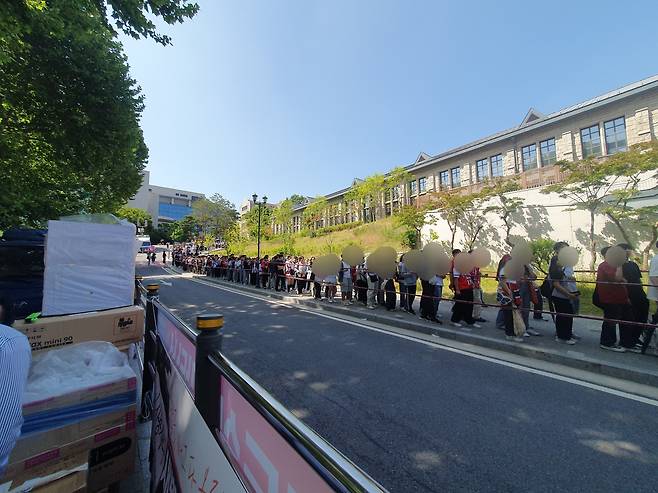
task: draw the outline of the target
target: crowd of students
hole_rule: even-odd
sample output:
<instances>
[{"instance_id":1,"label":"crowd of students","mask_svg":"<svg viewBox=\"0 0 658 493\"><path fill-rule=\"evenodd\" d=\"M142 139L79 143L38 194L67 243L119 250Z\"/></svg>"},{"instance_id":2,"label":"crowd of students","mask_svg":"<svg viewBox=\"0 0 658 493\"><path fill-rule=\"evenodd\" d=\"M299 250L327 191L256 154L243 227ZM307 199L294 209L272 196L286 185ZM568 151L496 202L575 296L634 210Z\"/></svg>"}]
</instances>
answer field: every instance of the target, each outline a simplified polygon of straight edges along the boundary
<instances>
[{"instance_id":1,"label":"crowd of students","mask_svg":"<svg viewBox=\"0 0 658 493\"><path fill-rule=\"evenodd\" d=\"M418 283L421 288L419 311L420 318L439 324L443 323L438 310L443 297L445 283L453 294L450 324L455 327L481 328L484 301L481 286L482 274L477 266L468 272L459 272L453 260L449 273L435 275L429 279L422 279L408 268L403 254L399 259L394 277L384 278L368 271L367 260L357 265L350 265L342 259L338 271L327 276L316 276L313 269L315 258L280 254L260 259L243 255L235 256L203 255L179 248L173 251L173 264L184 270L246 285L299 295L309 295L329 303L336 303L340 285L340 301L347 306L359 301L372 310L380 306L389 311L398 309L413 315ZM499 308L496 319L496 327L504 331L506 339L513 342L521 342L543 334L531 327L530 318L545 321L544 300L548 301L550 313L555 321L555 341L572 346L581 339L573 330L574 315L580 314L580 295L573 267L560 264L560 251L569 244L557 241L550 263L548 275L541 283L532 265L524 265L522 274L511 275L506 270L513 258L507 254L500 260L496 274L496 301ZM617 268L605 260L598 267L593 302L604 312L600 341L601 349L619 352L640 352L644 337L651 337L652 329L646 331L649 314L649 299L658 301L658 255L651 260L649 297L643 289L640 267L630 259L633 250L629 245L620 244L627 254L627 261ZM658 324L658 307L651 323ZM462 251L454 250L452 259ZM605 248L601 253L605 259Z\"/></svg>"}]
</instances>

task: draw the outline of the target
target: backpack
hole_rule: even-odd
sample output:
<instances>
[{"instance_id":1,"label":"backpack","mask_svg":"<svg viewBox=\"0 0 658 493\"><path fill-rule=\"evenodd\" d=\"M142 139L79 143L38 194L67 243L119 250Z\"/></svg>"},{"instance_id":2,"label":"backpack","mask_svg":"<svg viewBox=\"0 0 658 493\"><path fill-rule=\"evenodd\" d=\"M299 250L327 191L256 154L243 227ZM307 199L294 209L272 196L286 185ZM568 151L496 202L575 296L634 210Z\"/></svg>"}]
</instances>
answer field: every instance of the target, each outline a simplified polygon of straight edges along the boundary
<instances>
[{"instance_id":1,"label":"backpack","mask_svg":"<svg viewBox=\"0 0 658 493\"><path fill-rule=\"evenodd\" d=\"M546 278L542 283L539 290L542 296L546 298L550 298L552 294L553 288L552 281L548 278Z\"/></svg>"},{"instance_id":2,"label":"backpack","mask_svg":"<svg viewBox=\"0 0 658 493\"><path fill-rule=\"evenodd\" d=\"M605 308L604 307L600 300L599 294L598 291L598 285L594 290L592 296L592 304L597 307L601 309Z\"/></svg>"}]
</instances>

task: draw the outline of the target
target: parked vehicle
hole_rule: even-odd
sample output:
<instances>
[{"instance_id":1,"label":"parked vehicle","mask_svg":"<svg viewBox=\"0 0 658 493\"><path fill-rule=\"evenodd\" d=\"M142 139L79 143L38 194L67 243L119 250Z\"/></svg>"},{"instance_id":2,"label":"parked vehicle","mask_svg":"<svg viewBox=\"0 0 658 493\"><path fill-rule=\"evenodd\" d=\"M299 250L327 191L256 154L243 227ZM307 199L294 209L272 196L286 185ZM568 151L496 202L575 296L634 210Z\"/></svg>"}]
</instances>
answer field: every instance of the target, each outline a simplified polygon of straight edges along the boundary
<instances>
[{"instance_id":1,"label":"parked vehicle","mask_svg":"<svg viewBox=\"0 0 658 493\"><path fill-rule=\"evenodd\" d=\"M22 318L32 313L41 311L43 294L44 260L44 249L46 230L13 228L6 231L0 239L0 295L10 300L13 304L15 318Z\"/></svg>"}]
</instances>

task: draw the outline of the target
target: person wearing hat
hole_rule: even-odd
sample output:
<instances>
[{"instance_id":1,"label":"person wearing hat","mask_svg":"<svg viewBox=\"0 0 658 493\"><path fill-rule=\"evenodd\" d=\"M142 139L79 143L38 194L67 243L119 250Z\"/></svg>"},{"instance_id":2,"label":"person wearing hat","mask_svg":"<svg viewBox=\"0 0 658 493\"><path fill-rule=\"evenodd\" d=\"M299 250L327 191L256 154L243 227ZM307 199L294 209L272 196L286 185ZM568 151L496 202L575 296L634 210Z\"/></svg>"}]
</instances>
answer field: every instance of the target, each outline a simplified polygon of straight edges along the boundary
<instances>
[{"instance_id":1,"label":"person wearing hat","mask_svg":"<svg viewBox=\"0 0 658 493\"><path fill-rule=\"evenodd\" d=\"M631 306L632 316L632 321L640 323L647 323L649 314L649 301L642 285L643 284L642 275L640 268L631 258L634 248L630 245L626 243L621 243L617 246L625 250L627 260L622 266L622 274L626 282L627 290ZM639 347L639 339L644 327L640 325L628 325L628 340L621 343L628 350L634 352L638 352L642 349Z\"/></svg>"}]
</instances>

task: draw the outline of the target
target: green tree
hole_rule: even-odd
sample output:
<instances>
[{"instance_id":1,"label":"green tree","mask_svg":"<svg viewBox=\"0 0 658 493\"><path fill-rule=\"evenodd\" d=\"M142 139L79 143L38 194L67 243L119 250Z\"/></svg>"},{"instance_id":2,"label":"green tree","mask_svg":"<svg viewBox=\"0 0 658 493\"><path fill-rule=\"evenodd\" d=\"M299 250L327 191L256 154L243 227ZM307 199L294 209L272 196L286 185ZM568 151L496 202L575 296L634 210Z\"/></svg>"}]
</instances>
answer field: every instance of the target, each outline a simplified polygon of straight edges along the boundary
<instances>
[{"instance_id":1,"label":"green tree","mask_svg":"<svg viewBox=\"0 0 658 493\"><path fill-rule=\"evenodd\" d=\"M483 189L484 194L491 199L491 204L486 207L485 212L490 212L495 213L500 217L504 224L505 228L505 234L504 241L510 247L514 246L510 239L511 230L514 224L513 217L519 210L522 206L524 201L522 198L510 196L510 193L519 190L520 186L517 179L498 178L493 180Z\"/></svg>"},{"instance_id":2,"label":"green tree","mask_svg":"<svg viewBox=\"0 0 658 493\"><path fill-rule=\"evenodd\" d=\"M381 195L386 188L386 177L381 174L375 174L367 177L363 180L355 183L347 193L345 199L356 202L357 206L363 218L364 222L370 222L376 220L381 208L380 201Z\"/></svg>"},{"instance_id":3,"label":"green tree","mask_svg":"<svg viewBox=\"0 0 658 493\"><path fill-rule=\"evenodd\" d=\"M241 229L237 223L233 223L224 233L223 239L224 243L224 247L228 255L235 254L242 254L248 242L248 238L243 233Z\"/></svg>"},{"instance_id":4,"label":"green tree","mask_svg":"<svg viewBox=\"0 0 658 493\"><path fill-rule=\"evenodd\" d=\"M204 238L210 237L214 239L219 239L223 238L224 233L237 222L238 214L234 204L219 194L214 194L208 199L202 199L197 201L192 204L192 216L199 226Z\"/></svg>"},{"instance_id":5,"label":"green tree","mask_svg":"<svg viewBox=\"0 0 658 493\"><path fill-rule=\"evenodd\" d=\"M589 212L589 230L588 234L589 242L588 250L591 256L589 268L593 271L596 267L597 245L595 232L596 220L596 215L601 213L607 206L606 200L609 194L620 181L624 175L624 166L620 160L602 159L590 157L579 161L560 161L555 165L560 167L564 175L564 179L559 183L545 187L540 193L556 193L561 197L568 200L572 210L583 210Z\"/></svg>"},{"instance_id":6,"label":"green tree","mask_svg":"<svg viewBox=\"0 0 658 493\"><path fill-rule=\"evenodd\" d=\"M187 242L191 241L196 237L200 230L200 227L193 216L187 216L171 225L170 235L172 240L178 242Z\"/></svg>"},{"instance_id":7,"label":"green tree","mask_svg":"<svg viewBox=\"0 0 658 493\"><path fill-rule=\"evenodd\" d=\"M399 166L387 173L385 180L385 186L386 190L390 190L391 194L397 193L399 197L399 209L401 209L403 205L401 201L402 188L410 181L414 178L407 170ZM392 209L394 214L396 211ZM392 208L393 206L393 199L392 201Z\"/></svg>"},{"instance_id":8,"label":"green tree","mask_svg":"<svg viewBox=\"0 0 658 493\"><path fill-rule=\"evenodd\" d=\"M403 206L394 217L395 224L404 228L401 234L401 240L402 244L413 249L420 248L421 244L421 233L422 227L432 221L429 217L425 208L418 208L415 206Z\"/></svg>"},{"instance_id":9,"label":"green tree","mask_svg":"<svg viewBox=\"0 0 658 493\"><path fill-rule=\"evenodd\" d=\"M317 223L322 220L324 212L329 206L325 197L320 196L316 198L305 207L302 216L303 224L306 229L317 229Z\"/></svg>"},{"instance_id":10,"label":"green tree","mask_svg":"<svg viewBox=\"0 0 658 493\"><path fill-rule=\"evenodd\" d=\"M242 223L244 226L249 237L253 238L257 238L258 230L258 205L250 209L242 218ZM265 206L261 206L261 238L269 239L272 234L271 226L273 211L272 213L272 208Z\"/></svg>"},{"instance_id":11,"label":"green tree","mask_svg":"<svg viewBox=\"0 0 658 493\"><path fill-rule=\"evenodd\" d=\"M455 247L455 240L456 234L459 229L460 225L464 220L476 197L474 194L461 194L456 191L442 191L435 194L434 205L439 210L439 214L446 222L451 232L450 247L452 251Z\"/></svg>"},{"instance_id":12,"label":"green tree","mask_svg":"<svg viewBox=\"0 0 658 493\"><path fill-rule=\"evenodd\" d=\"M118 217L127 220L133 224L138 227L147 227L149 222L150 224L152 220L151 216L148 212L141 209L126 206L122 206L114 213Z\"/></svg>"},{"instance_id":13,"label":"green tree","mask_svg":"<svg viewBox=\"0 0 658 493\"><path fill-rule=\"evenodd\" d=\"M550 260L553 255L553 247L555 242L548 238L538 238L528 242L533 252L533 265L539 269L543 274L548 274Z\"/></svg>"},{"instance_id":14,"label":"green tree","mask_svg":"<svg viewBox=\"0 0 658 493\"><path fill-rule=\"evenodd\" d=\"M145 233L149 235L153 244L158 244L162 242L169 243L173 242L172 234L175 224L176 223L160 223L157 228L153 228L151 224L145 228Z\"/></svg>"}]
</instances>

